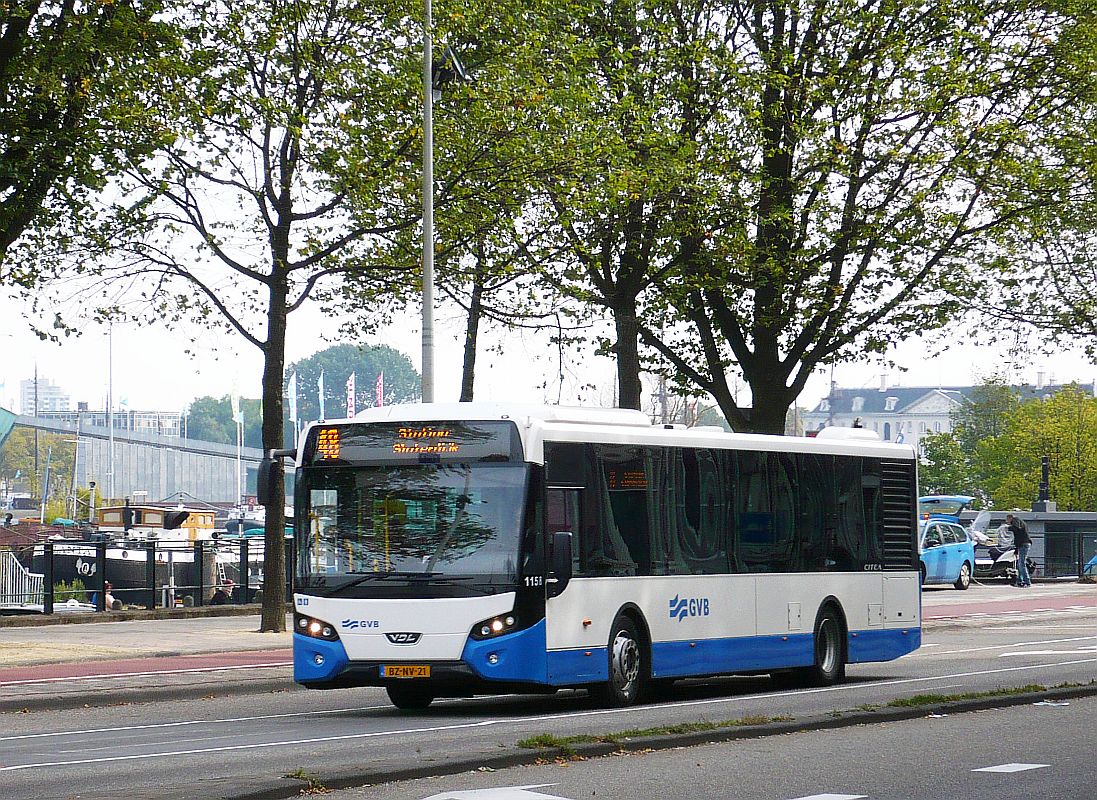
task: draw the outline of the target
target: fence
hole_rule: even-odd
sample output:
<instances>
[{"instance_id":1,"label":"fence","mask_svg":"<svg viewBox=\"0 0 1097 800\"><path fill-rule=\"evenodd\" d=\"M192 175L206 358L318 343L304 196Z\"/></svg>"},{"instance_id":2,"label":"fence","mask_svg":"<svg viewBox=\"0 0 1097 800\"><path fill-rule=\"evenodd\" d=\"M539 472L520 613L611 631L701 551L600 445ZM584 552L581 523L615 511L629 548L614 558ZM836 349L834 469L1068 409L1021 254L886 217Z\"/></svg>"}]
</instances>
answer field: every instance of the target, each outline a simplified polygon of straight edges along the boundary
<instances>
[{"instance_id":1,"label":"fence","mask_svg":"<svg viewBox=\"0 0 1097 800\"><path fill-rule=\"evenodd\" d=\"M1038 573L1039 577L1055 578L1066 578L1097 577L1097 531L1048 531L1043 534L1043 555L1037 561L1040 568Z\"/></svg>"},{"instance_id":2,"label":"fence","mask_svg":"<svg viewBox=\"0 0 1097 800\"><path fill-rule=\"evenodd\" d=\"M43 576L29 571L19 560L13 551L0 551L0 608L8 608L19 609L40 606L43 602Z\"/></svg>"},{"instance_id":3,"label":"fence","mask_svg":"<svg viewBox=\"0 0 1097 800\"><path fill-rule=\"evenodd\" d=\"M145 609L202 606L212 602L245 603L260 602L264 578L264 543L262 539L237 538L195 542L103 542L54 540L0 553L0 611L32 610L47 613L74 611L108 610L108 603L114 608ZM286 538L286 596L292 593L293 539ZM217 588L224 590L224 597L214 597ZM104 588L110 583L109 597Z\"/></svg>"}]
</instances>

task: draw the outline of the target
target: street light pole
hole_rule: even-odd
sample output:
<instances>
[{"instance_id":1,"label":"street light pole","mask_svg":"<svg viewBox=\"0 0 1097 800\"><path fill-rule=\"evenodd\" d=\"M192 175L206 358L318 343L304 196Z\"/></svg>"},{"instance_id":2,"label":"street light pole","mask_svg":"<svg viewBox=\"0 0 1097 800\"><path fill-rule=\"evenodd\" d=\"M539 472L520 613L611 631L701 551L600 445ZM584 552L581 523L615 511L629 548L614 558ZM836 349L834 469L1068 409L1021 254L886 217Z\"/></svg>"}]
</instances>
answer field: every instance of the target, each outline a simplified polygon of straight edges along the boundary
<instances>
[{"instance_id":1,"label":"street light pole","mask_svg":"<svg viewBox=\"0 0 1097 800\"><path fill-rule=\"evenodd\" d=\"M434 300L433 223L433 119L432 13L431 0L424 0L423 90L424 94L423 125L424 140L423 149L423 228L422 267L422 367L421 387L422 401L427 404L434 401L434 357L433 304Z\"/></svg>"}]
</instances>

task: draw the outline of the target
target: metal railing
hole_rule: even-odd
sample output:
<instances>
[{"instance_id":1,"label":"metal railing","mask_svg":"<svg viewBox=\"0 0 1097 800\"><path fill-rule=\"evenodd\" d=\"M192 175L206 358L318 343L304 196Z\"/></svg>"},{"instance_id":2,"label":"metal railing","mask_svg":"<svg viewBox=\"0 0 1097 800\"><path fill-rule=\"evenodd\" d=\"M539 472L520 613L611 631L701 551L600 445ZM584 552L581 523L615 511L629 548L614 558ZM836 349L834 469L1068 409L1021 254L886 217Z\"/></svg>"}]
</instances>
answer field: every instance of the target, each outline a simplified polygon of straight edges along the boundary
<instances>
[{"instance_id":1,"label":"metal railing","mask_svg":"<svg viewBox=\"0 0 1097 800\"><path fill-rule=\"evenodd\" d=\"M258 537L211 540L196 542L109 542L53 540L0 552L0 612L37 611L47 613L133 609L178 608L224 603L260 603L264 581L264 541ZM293 540L286 538L286 596L292 593Z\"/></svg>"},{"instance_id":2,"label":"metal railing","mask_svg":"<svg viewBox=\"0 0 1097 800\"><path fill-rule=\"evenodd\" d=\"M29 571L19 560L13 550L0 551L0 607L18 609L39 606L43 603L43 576Z\"/></svg>"}]
</instances>

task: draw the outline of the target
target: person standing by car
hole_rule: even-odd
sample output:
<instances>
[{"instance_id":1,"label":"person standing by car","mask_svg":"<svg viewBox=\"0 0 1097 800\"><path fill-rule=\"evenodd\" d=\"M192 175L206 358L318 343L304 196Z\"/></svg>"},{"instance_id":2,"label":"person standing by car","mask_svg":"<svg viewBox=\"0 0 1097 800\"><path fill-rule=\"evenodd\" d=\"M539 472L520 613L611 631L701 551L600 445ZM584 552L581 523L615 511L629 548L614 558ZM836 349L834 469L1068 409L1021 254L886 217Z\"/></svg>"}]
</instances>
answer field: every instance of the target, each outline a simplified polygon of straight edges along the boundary
<instances>
[{"instance_id":1,"label":"person standing by car","mask_svg":"<svg viewBox=\"0 0 1097 800\"><path fill-rule=\"evenodd\" d=\"M1011 514L1007 514L1006 521L1009 530L1012 534L1016 555L1017 581L1014 585L1021 587L1031 587L1031 576L1028 571L1027 560L1032 541L1027 531L1027 527L1023 520L1015 517Z\"/></svg>"}]
</instances>

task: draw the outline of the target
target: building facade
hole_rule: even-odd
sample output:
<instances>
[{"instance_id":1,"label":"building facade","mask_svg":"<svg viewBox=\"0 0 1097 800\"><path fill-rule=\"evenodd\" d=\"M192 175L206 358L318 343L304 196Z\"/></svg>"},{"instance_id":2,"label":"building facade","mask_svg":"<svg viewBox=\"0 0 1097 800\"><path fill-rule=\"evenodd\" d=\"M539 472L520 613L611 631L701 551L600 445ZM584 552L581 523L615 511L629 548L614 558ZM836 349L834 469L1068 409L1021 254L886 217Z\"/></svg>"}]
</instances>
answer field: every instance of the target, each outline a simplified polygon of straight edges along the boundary
<instances>
[{"instance_id":1,"label":"building facade","mask_svg":"<svg viewBox=\"0 0 1097 800\"><path fill-rule=\"evenodd\" d=\"M64 393L61 388L45 378L34 378L20 381L20 413L25 416L35 416L48 412L66 412L70 409L71 401L70 396Z\"/></svg>"},{"instance_id":2,"label":"building facade","mask_svg":"<svg viewBox=\"0 0 1097 800\"><path fill-rule=\"evenodd\" d=\"M952 432L952 414L969 401L976 387L968 386L934 387L890 387L883 385L879 388L835 388L810 411L803 415L804 429L809 433L830 426L852 427L857 421L865 429L874 431L885 441L909 444L919 448L923 438L934 433ZM1012 387L1024 399L1038 399L1050 397L1067 385L1057 384ZM1094 383L1071 384L1097 397Z\"/></svg>"}]
</instances>

